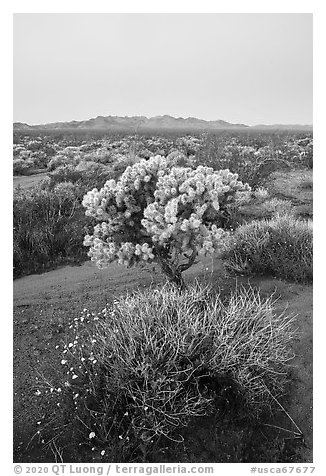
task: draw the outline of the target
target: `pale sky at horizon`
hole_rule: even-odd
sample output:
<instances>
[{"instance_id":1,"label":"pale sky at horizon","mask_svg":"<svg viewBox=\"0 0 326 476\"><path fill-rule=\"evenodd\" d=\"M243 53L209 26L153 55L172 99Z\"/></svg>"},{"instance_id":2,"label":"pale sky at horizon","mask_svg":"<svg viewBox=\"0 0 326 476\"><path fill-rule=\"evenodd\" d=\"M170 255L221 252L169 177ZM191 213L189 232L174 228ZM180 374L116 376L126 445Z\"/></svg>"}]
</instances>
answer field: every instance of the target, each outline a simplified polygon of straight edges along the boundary
<instances>
[{"instance_id":1,"label":"pale sky at horizon","mask_svg":"<svg viewBox=\"0 0 326 476\"><path fill-rule=\"evenodd\" d=\"M313 61L312 40L312 14L270 14L220 14L216 13L198 14L41 14L22 14L14 14L14 121L35 124L60 121L85 120L92 117L113 115L124 116L142 115L148 117L167 114L177 117L196 117L209 120L221 119L232 123L259 124L312 124Z\"/></svg>"}]
</instances>

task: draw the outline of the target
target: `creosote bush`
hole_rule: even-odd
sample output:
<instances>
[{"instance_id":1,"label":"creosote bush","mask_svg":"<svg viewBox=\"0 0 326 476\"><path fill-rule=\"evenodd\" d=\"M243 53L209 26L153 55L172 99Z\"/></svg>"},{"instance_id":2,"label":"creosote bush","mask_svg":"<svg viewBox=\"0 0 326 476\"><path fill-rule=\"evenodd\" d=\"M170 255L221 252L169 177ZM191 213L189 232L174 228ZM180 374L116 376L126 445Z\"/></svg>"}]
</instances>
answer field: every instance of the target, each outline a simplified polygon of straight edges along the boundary
<instances>
[{"instance_id":1,"label":"creosote bush","mask_svg":"<svg viewBox=\"0 0 326 476\"><path fill-rule=\"evenodd\" d=\"M272 298L262 299L258 291L239 289L225 303L208 288L196 284L188 287L181 293L171 283L164 286L122 296L97 314L91 314L85 309L81 317L75 319L75 336L64 347L61 363L67 379L59 389L51 388L51 396L59 399L59 406L64 412L64 431L73 430L77 445L85 444L106 461L117 459L121 461L146 460L161 437L169 438L178 441L178 429L188 424L192 418L218 411L232 395L250 414L257 415L271 404L271 395L278 396L283 392L286 379L288 361L292 358L290 343L294 335L292 317L275 311Z\"/></svg>"},{"instance_id":2,"label":"creosote bush","mask_svg":"<svg viewBox=\"0 0 326 476\"><path fill-rule=\"evenodd\" d=\"M268 275L300 282L311 282L313 278L313 237L312 222L297 219L292 214L277 215L269 220L253 221L238 228L230 238L222 257L225 261L227 269L243 274L252 274L256 273Z\"/></svg>"},{"instance_id":3,"label":"creosote bush","mask_svg":"<svg viewBox=\"0 0 326 476\"><path fill-rule=\"evenodd\" d=\"M37 186L27 190L16 189L14 193L13 208L13 230L14 252L13 260L14 268L14 277L19 277L24 274L43 271L54 265L73 262L83 261L87 258L83 244L83 235L87 229L88 222L83 212L78 195L78 189L74 184L67 182L57 183L52 189L43 189Z\"/></svg>"}]
</instances>

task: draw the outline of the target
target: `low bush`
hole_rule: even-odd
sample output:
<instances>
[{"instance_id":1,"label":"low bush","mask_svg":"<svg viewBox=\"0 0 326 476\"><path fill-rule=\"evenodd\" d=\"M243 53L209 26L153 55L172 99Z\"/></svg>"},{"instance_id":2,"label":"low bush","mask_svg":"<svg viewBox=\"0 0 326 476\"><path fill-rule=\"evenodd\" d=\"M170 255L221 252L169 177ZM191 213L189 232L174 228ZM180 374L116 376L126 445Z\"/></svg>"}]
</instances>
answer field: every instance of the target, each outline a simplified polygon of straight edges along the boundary
<instances>
[{"instance_id":1,"label":"low bush","mask_svg":"<svg viewBox=\"0 0 326 476\"><path fill-rule=\"evenodd\" d=\"M237 200L234 206L229 208L225 223L227 229L234 231L240 226L250 222L254 220L269 219L279 215L287 215L296 216L297 212L290 200L284 200L271 196L267 190L263 188L259 188L251 192L250 196L246 197L242 200Z\"/></svg>"},{"instance_id":2,"label":"low bush","mask_svg":"<svg viewBox=\"0 0 326 476\"><path fill-rule=\"evenodd\" d=\"M292 205L289 200L283 200L273 197L261 202L259 207L261 215L265 218L270 218L277 215L285 215L283 214L292 215L295 213Z\"/></svg>"},{"instance_id":3,"label":"low bush","mask_svg":"<svg viewBox=\"0 0 326 476\"><path fill-rule=\"evenodd\" d=\"M289 200L283 200L273 197L268 197L262 200L258 200L254 198L247 204L246 204L236 211L235 217L237 220L232 228L235 229L240 225L250 222L254 220L263 219L270 219L276 216L285 214L288 215L295 216L296 212L292 204Z\"/></svg>"},{"instance_id":4,"label":"low bush","mask_svg":"<svg viewBox=\"0 0 326 476\"><path fill-rule=\"evenodd\" d=\"M75 321L71 342L65 344L62 357L64 380L58 390L50 384L49 395L57 401L58 411L62 411L63 423L59 426L57 414L55 424L63 432L55 438L68 439L77 448L81 446L96 458L105 461L150 461L153 450L163 437L178 441L180 428L187 425L192 418L225 409L226 405L239 405L251 415L258 415L272 403L272 396L278 396L284 392L288 361L293 357L289 345L294 335L292 317L274 311L272 298L264 299L253 289L239 290L225 303L209 289L196 284L189 287L181 294L174 285L170 285L122 296L98 313L91 313L86 310ZM46 421L41 437L45 439L49 426ZM48 436L53 439L53 430Z\"/></svg>"},{"instance_id":5,"label":"low bush","mask_svg":"<svg viewBox=\"0 0 326 476\"><path fill-rule=\"evenodd\" d=\"M313 278L313 239L312 222L297 219L290 214L282 214L267 220L253 221L238 228L232 236L222 256L224 258L227 269L243 274L263 274L300 282L311 282Z\"/></svg>"},{"instance_id":6,"label":"low bush","mask_svg":"<svg viewBox=\"0 0 326 476\"><path fill-rule=\"evenodd\" d=\"M60 166L46 176L39 185L28 190L17 188L14 192L13 208L14 214L14 278L26 274L45 271L59 265L79 263L87 259L87 253L83 244L84 234L90 232L93 221L85 216L82 204L82 199L92 184L101 187L112 176L112 172L109 168L93 163L80 163L78 167L71 165L64 165Z\"/></svg>"},{"instance_id":7,"label":"low bush","mask_svg":"<svg viewBox=\"0 0 326 476\"><path fill-rule=\"evenodd\" d=\"M28 190L16 189L14 196L13 206L14 278L26 274L44 271L60 264L84 261L87 257L83 244L83 235L87 231L90 220L85 217L78 195L78 189L70 182L56 184L52 190L46 190L36 187Z\"/></svg>"},{"instance_id":8,"label":"low bush","mask_svg":"<svg viewBox=\"0 0 326 476\"><path fill-rule=\"evenodd\" d=\"M55 186L61 183L70 182L74 184L76 193L81 202L82 198L91 186L95 186L102 187L106 181L113 177L113 173L110 168L101 165L93 162L80 162L77 167L73 165L61 165L48 175L44 181L43 188L49 190L53 190Z\"/></svg>"},{"instance_id":9,"label":"low bush","mask_svg":"<svg viewBox=\"0 0 326 476\"><path fill-rule=\"evenodd\" d=\"M35 169L35 165L33 161L34 160L29 159L23 160L25 159L18 158L13 160L13 175L29 175L31 174L33 169Z\"/></svg>"},{"instance_id":10,"label":"low bush","mask_svg":"<svg viewBox=\"0 0 326 476\"><path fill-rule=\"evenodd\" d=\"M300 185L300 188L303 190L313 190L313 179L312 177L308 177L303 179Z\"/></svg>"}]
</instances>

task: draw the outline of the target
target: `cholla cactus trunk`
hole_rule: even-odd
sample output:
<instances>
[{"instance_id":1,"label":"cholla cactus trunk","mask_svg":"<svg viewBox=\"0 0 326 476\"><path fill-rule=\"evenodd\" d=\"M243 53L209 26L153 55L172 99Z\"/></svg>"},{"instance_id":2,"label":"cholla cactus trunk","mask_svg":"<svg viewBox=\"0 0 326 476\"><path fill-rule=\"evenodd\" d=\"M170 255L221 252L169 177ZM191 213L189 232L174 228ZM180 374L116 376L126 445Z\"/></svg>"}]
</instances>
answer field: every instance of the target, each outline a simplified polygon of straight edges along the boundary
<instances>
[{"instance_id":1,"label":"cholla cactus trunk","mask_svg":"<svg viewBox=\"0 0 326 476\"><path fill-rule=\"evenodd\" d=\"M182 291L185 287L185 283L182 275L182 271L177 267L173 266L169 261L163 258L157 260L163 272L170 282L174 284Z\"/></svg>"},{"instance_id":2,"label":"cholla cactus trunk","mask_svg":"<svg viewBox=\"0 0 326 476\"><path fill-rule=\"evenodd\" d=\"M181 290L185 290L185 282L182 273L188 269L193 265L198 254L196 250L193 250L191 256L187 257L187 261L179 265L177 260L174 263L173 259L170 259L161 254L157 254L157 261L161 268L163 273L165 274L170 282L174 284Z\"/></svg>"},{"instance_id":3,"label":"cholla cactus trunk","mask_svg":"<svg viewBox=\"0 0 326 476\"><path fill-rule=\"evenodd\" d=\"M181 272L179 272L179 273L175 275L171 281L171 282L177 286L180 291L184 290L185 288L185 283Z\"/></svg>"},{"instance_id":4,"label":"cholla cactus trunk","mask_svg":"<svg viewBox=\"0 0 326 476\"><path fill-rule=\"evenodd\" d=\"M163 272L167 277L170 282L174 284L181 290L185 289L185 283L183 278L182 273L178 268L174 269L166 263L165 262L161 262L161 268Z\"/></svg>"}]
</instances>

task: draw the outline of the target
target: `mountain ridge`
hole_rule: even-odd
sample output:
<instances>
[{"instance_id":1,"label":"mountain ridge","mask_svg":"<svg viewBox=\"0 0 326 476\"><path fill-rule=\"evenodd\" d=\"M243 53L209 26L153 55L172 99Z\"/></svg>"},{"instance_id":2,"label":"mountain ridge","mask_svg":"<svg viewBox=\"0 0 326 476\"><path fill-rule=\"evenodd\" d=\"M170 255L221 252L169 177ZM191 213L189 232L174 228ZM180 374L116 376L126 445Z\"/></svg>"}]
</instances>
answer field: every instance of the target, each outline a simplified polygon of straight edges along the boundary
<instances>
[{"instance_id":1,"label":"mountain ridge","mask_svg":"<svg viewBox=\"0 0 326 476\"><path fill-rule=\"evenodd\" d=\"M110 130L129 129L136 132L154 129L174 130L179 129L205 130L254 129L312 129L312 125L286 124L265 125L263 124L252 126L240 123L230 123L223 120L206 120L193 117L184 118L180 117L176 118L169 115L160 115L148 118L145 116L99 116L85 120L78 121L74 120L70 121L54 122L42 124L31 125L21 122L14 122L13 125L14 130L31 130L35 129L52 130L79 130L83 129L88 130L92 129L97 130Z\"/></svg>"}]
</instances>

